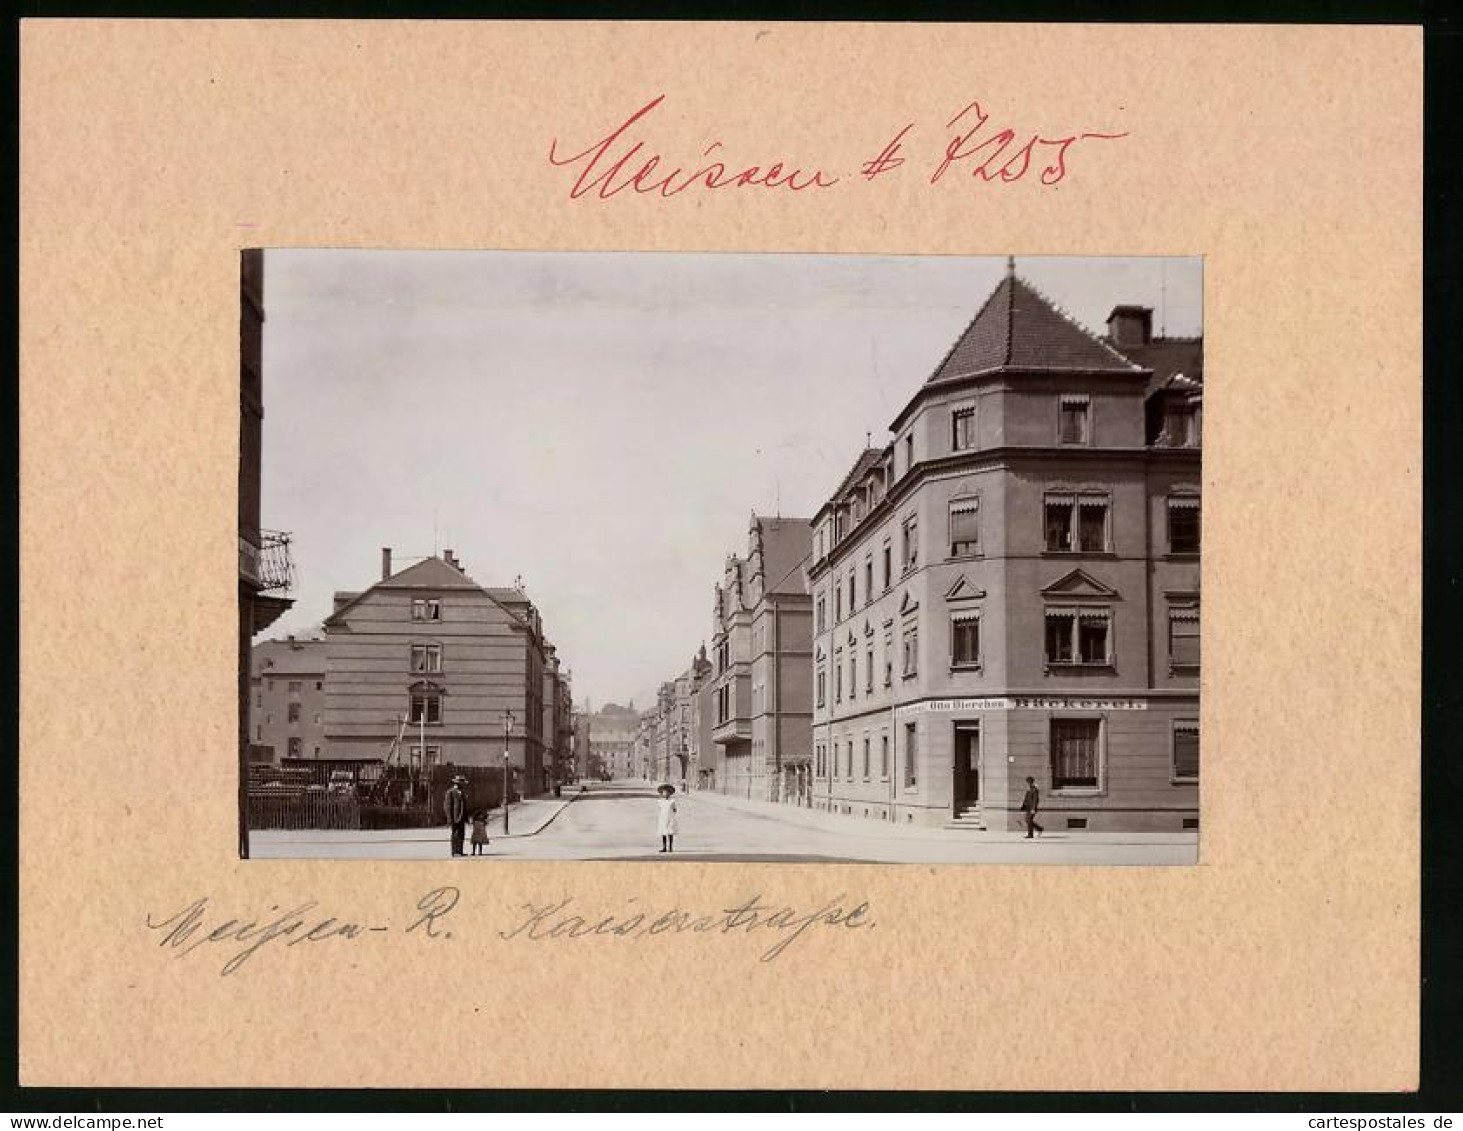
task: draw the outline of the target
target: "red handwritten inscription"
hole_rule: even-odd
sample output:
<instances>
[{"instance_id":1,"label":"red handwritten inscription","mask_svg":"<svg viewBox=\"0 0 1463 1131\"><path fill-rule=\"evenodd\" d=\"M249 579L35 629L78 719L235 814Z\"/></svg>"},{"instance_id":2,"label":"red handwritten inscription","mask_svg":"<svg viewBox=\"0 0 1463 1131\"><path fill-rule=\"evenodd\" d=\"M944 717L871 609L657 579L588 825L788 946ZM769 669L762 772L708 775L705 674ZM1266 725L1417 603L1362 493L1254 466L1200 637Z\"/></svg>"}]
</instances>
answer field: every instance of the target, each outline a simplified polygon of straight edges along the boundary
<instances>
[{"instance_id":1,"label":"red handwritten inscription","mask_svg":"<svg viewBox=\"0 0 1463 1131\"><path fill-rule=\"evenodd\" d=\"M928 180L934 185L953 164L985 154L973 168L972 175L986 181L997 179L1007 183L1019 180L1030 170L1034 151L1044 147L1055 147L1054 161L1041 169L1041 184L1054 185L1066 176L1065 156L1068 150L1077 140L1090 139L1116 140L1128 135L1085 132L1059 138L1044 138L1035 133L1007 157L1007 151L1019 135L1009 127L995 132L978 143L975 138L989 121L989 117L974 100L946 124L948 129L963 121L969 127L957 135L947 145L944 157Z\"/></svg>"},{"instance_id":2,"label":"red handwritten inscription","mask_svg":"<svg viewBox=\"0 0 1463 1131\"><path fill-rule=\"evenodd\" d=\"M668 199L694 187L710 190L748 187L785 188L793 192L830 187L839 180L818 169L787 168L785 161L777 160L768 165L747 165L736 171L720 159L701 162L691 171L679 165L666 170L663 155L648 150L643 141L635 140L631 130L665 100L663 93L650 101L604 137L576 154L559 157L557 137L550 142L549 162L558 167L583 165L569 193L571 200L590 194L607 200L627 189L640 194L655 193ZM724 146L718 139L703 149L703 159Z\"/></svg>"},{"instance_id":3,"label":"red handwritten inscription","mask_svg":"<svg viewBox=\"0 0 1463 1131\"><path fill-rule=\"evenodd\" d=\"M696 161L677 164L642 140L648 119L667 98L661 93L595 141L577 152L561 154L557 137L550 141L548 158L553 167L570 169L577 175L568 192L568 198L608 200L624 192L668 199L692 189L708 191L754 187L798 192L827 189L843 183L871 182L906 167L927 169L926 183L933 187L953 168L982 183L1009 184L1028 178L1050 188L1067 178L1069 156L1078 142L1127 138L1127 133L1078 132L1052 137L1008 127L987 129L992 117L974 100L945 123L946 141L938 161L919 156L919 128L913 121L901 127L884 146L845 177L818 167L793 166L785 159L745 165L721 157L726 145L719 139L706 144Z\"/></svg>"}]
</instances>

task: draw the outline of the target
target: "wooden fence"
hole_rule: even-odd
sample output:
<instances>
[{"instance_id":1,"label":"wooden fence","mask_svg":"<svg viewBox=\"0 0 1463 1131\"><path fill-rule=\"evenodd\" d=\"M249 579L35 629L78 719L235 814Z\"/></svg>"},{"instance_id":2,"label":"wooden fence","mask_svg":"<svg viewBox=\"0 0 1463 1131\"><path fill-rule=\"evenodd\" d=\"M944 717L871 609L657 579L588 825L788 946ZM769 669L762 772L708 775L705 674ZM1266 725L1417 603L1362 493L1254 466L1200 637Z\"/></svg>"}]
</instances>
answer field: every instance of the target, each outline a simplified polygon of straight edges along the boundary
<instances>
[{"instance_id":1,"label":"wooden fence","mask_svg":"<svg viewBox=\"0 0 1463 1131\"><path fill-rule=\"evenodd\" d=\"M426 777L412 775L403 767L385 767L380 761L344 760L287 760L281 765L250 765L248 787L248 820L250 829L287 829L354 830L415 828L445 825L444 798L454 776L466 777L467 814L501 807L503 787L502 768L443 765L432 767ZM510 780L511 797L518 799L518 775L515 769Z\"/></svg>"}]
</instances>

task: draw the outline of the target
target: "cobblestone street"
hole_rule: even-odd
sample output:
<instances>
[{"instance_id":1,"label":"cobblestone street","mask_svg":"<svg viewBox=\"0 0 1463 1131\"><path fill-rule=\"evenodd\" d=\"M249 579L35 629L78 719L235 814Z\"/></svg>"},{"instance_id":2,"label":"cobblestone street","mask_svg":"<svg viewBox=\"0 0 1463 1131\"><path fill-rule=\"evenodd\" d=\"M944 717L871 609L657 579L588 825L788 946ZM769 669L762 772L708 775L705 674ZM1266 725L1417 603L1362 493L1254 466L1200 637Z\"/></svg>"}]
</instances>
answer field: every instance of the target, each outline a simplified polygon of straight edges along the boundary
<instances>
[{"instance_id":1,"label":"cobblestone street","mask_svg":"<svg viewBox=\"0 0 1463 1131\"><path fill-rule=\"evenodd\" d=\"M895 827L878 821L839 816L698 792L679 796L680 830L670 857L657 852L656 803L652 787L636 780L597 784L559 800L528 800L512 807L509 837L501 836L501 811L494 816L483 861L528 860L796 861L1022 864L1177 865L1197 863L1197 833L1139 834L1051 833L1030 842L1018 833ZM446 828L373 832L289 831L254 832L251 839L254 858L315 858L436 859L449 857Z\"/></svg>"}]
</instances>

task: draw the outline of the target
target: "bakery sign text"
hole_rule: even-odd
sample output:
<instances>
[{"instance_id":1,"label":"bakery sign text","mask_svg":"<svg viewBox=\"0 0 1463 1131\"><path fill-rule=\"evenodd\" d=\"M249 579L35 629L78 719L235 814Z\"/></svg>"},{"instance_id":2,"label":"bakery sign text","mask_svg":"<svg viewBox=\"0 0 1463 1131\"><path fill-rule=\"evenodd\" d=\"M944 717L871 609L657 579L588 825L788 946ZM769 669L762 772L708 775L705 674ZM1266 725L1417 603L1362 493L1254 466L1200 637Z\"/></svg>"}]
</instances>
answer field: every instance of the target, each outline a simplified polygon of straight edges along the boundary
<instances>
[{"instance_id":1,"label":"bakery sign text","mask_svg":"<svg viewBox=\"0 0 1463 1131\"><path fill-rule=\"evenodd\" d=\"M1004 697L957 698L929 700L904 705L896 708L897 713L934 712L949 712L1028 709L1043 710L1146 710L1148 705L1145 699L1053 696L1027 697Z\"/></svg>"}]
</instances>

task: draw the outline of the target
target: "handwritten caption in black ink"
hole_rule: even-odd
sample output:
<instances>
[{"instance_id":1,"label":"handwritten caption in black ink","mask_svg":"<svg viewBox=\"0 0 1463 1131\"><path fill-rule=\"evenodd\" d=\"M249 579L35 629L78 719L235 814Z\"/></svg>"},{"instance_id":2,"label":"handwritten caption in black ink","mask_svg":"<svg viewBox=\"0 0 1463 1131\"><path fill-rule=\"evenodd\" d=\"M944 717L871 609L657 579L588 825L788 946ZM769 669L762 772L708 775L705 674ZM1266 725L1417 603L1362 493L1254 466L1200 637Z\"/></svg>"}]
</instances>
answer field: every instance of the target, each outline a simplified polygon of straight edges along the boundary
<instances>
[{"instance_id":1,"label":"handwritten caption in black ink","mask_svg":"<svg viewBox=\"0 0 1463 1131\"><path fill-rule=\"evenodd\" d=\"M639 940L648 937L686 934L751 935L777 939L759 956L762 962L772 962L814 927L866 930L874 927L866 900L849 908L841 894L811 911L765 903L760 893L733 906L710 911L674 907L658 914L632 908L620 915L583 914L569 910L575 901L571 896L556 903L522 905L520 921L510 929L498 932L503 940L522 939L535 942L593 938Z\"/></svg>"},{"instance_id":2,"label":"handwritten caption in black ink","mask_svg":"<svg viewBox=\"0 0 1463 1131\"><path fill-rule=\"evenodd\" d=\"M314 947L323 944L344 945L375 936L397 934L433 939L450 939L453 934L444 922L460 901L460 891L453 886L438 887L419 898L397 922L362 922L321 913L319 901L308 900L281 910L281 905L272 905L268 913L250 918L216 916L208 896L200 897L176 913L158 919L149 913L146 922L148 929L160 933L159 946L182 958L206 947L227 955L219 974L233 975L264 949L276 944L283 948Z\"/></svg>"},{"instance_id":3,"label":"handwritten caption in black ink","mask_svg":"<svg viewBox=\"0 0 1463 1131\"><path fill-rule=\"evenodd\" d=\"M273 904L264 915L234 916L217 911L211 898L203 895L171 914L146 916L146 928L157 936L157 945L179 959L201 952L222 956L218 974L227 977L239 972L263 951L356 945L371 937L410 936L424 940L453 940L450 918L462 899L458 887L436 887L405 907L399 917L377 921L327 914L316 899L289 905ZM673 907L663 910L641 909L633 896L619 914L580 912L573 896L545 903L524 903L513 911L512 926L495 933L498 941L539 943L592 938L628 941L693 934L698 936L753 937L768 942L758 960L771 963L812 930L866 931L875 927L867 901L852 904L841 895L810 908L779 905L758 894L723 907L708 909Z\"/></svg>"}]
</instances>

